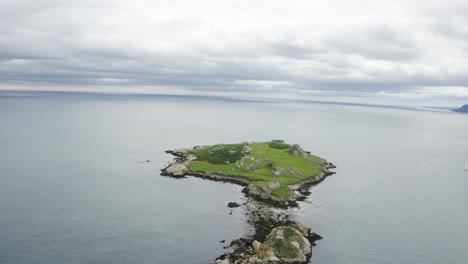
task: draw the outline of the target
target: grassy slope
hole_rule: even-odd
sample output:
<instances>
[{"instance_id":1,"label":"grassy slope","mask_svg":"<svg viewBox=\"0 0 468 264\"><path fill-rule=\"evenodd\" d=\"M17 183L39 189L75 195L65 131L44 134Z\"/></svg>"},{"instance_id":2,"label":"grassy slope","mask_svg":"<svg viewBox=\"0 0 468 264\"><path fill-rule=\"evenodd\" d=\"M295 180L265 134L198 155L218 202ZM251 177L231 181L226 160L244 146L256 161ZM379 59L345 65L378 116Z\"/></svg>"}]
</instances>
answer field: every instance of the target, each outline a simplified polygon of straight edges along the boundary
<instances>
[{"instance_id":1,"label":"grassy slope","mask_svg":"<svg viewBox=\"0 0 468 264\"><path fill-rule=\"evenodd\" d=\"M310 155L306 158L301 155L295 156L291 154L291 148L277 145L270 142L252 143L247 146L251 148L250 153L241 152L246 144L239 144L217 145L193 150L189 151L197 157L197 160L189 162L189 171L196 172L213 173L245 178L253 182L257 182L259 186L265 185L273 181L279 182L281 187L273 191L272 194L279 197L284 197L292 194L286 186L317 177L320 173L325 160L314 155ZM254 162L263 164L262 168L248 171L243 168L235 165L246 154L254 159L243 159L244 166ZM301 172L302 175L274 177L275 167L279 167L285 169L292 169L297 172ZM275 165L271 167L266 166L271 162Z\"/></svg>"}]
</instances>

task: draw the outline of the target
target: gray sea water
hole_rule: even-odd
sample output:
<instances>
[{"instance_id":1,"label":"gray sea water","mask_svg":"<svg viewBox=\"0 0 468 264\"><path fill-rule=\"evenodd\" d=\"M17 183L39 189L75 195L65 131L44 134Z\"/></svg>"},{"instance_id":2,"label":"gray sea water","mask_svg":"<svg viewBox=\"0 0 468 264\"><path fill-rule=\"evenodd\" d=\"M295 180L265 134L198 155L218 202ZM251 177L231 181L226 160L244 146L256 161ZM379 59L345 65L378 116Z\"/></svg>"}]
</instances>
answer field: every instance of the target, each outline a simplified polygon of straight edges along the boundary
<instances>
[{"instance_id":1,"label":"gray sea water","mask_svg":"<svg viewBox=\"0 0 468 264\"><path fill-rule=\"evenodd\" d=\"M323 264L430 263L466 264L468 260L468 176L463 170L468 157L468 115L439 111L422 111L346 105L293 103L289 102L256 102L200 98L103 96L46 94L35 96L0 96L0 264L45 263L49 264L106 263L170 263L187 264L208 263L225 251L220 240L229 241L249 233L250 227L245 221L243 208L234 209L232 216L226 204L231 201L243 201L242 187L192 178L179 180L160 176L159 171L172 159L164 150L198 145L279 139L298 144L338 165L337 173L312 189L311 197L290 213L324 237L314 249L311 263Z\"/></svg>"}]
</instances>

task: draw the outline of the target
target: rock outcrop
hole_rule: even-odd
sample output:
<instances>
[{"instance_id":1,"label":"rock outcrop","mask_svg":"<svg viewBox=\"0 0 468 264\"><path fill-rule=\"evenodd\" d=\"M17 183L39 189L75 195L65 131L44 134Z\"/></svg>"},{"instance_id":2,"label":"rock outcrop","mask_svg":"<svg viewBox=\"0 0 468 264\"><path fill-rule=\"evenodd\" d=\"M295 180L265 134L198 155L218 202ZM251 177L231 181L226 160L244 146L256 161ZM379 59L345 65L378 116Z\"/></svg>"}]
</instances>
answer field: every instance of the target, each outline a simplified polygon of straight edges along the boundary
<instances>
[{"instance_id":1,"label":"rock outcrop","mask_svg":"<svg viewBox=\"0 0 468 264\"><path fill-rule=\"evenodd\" d=\"M312 255L312 247L314 240L321 237L310 232L310 228L299 224L293 224L273 228L266 238L264 242L260 242L255 240L251 243L252 253L247 252L226 254L218 258L214 263L217 264L268 264L291 263L299 264L300 263L307 263Z\"/></svg>"},{"instance_id":2,"label":"rock outcrop","mask_svg":"<svg viewBox=\"0 0 468 264\"><path fill-rule=\"evenodd\" d=\"M172 163L165 169L165 173L166 173L172 176L179 177L185 176L185 175L188 171L188 170L187 166L183 163Z\"/></svg>"},{"instance_id":3,"label":"rock outcrop","mask_svg":"<svg viewBox=\"0 0 468 264\"><path fill-rule=\"evenodd\" d=\"M193 155L188 154L186 149L181 149L179 150L170 150L165 153L169 153L175 156L176 156L176 161L172 163L169 164L166 168L162 169L161 174L174 177L179 177L177 178L184 177L188 172L188 164L193 160L197 158Z\"/></svg>"},{"instance_id":4,"label":"rock outcrop","mask_svg":"<svg viewBox=\"0 0 468 264\"><path fill-rule=\"evenodd\" d=\"M282 198L272 195L272 192L281 187L279 182L271 182L263 186L260 186L254 183L250 183L247 187L243 189L243 192L257 200L272 204L278 207L285 208L289 206L297 206L297 201L304 197L299 193L294 193L293 196Z\"/></svg>"},{"instance_id":5,"label":"rock outcrop","mask_svg":"<svg viewBox=\"0 0 468 264\"><path fill-rule=\"evenodd\" d=\"M301 145L295 144L293 145L292 146L292 154L295 155L303 155L305 153L303 149L299 146Z\"/></svg>"}]
</instances>

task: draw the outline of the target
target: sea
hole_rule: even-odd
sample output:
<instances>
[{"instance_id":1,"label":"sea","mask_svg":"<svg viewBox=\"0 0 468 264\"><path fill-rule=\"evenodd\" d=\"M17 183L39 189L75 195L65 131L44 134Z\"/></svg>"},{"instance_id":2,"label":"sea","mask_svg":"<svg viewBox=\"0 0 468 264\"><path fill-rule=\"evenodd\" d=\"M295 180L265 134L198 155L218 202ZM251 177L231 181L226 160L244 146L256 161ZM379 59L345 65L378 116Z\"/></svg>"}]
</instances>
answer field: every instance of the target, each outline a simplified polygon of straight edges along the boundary
<instances>
[{"instance_id":1,"label":"sea","mask_svg":"<svg viewBox=\"0 0 468 264\"><path fill-rule=\"evenodd\" d=\"M129 264L207 264L230 249L223 248L233 240L250 234L252 229L247 222L245 206L231 209L226 206L228 202L246 202L241 186L192 178L177 179L161 176L160 171L173 159L164 150L221 143L255 142L283 139L328 160L337 166L335 174L311 189L311 195L296 208L287 211L295 220L308 226L323 237L314 248L310 264L438 264L442 263L463 264L468 263L468 175L464 168L468 158L468 115L440 110L331 103L211 97L44 92L4 92L0 93L0 264Z\"/></svg>"}]
</instances>

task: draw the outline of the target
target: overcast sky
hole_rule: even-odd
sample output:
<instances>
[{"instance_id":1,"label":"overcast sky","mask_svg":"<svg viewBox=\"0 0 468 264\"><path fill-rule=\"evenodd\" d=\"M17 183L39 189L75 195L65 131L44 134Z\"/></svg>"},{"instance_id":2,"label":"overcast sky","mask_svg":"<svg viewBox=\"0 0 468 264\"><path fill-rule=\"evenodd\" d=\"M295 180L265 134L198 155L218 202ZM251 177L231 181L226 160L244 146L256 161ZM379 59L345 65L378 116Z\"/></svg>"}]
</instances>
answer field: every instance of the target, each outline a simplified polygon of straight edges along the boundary
<instances>
[{"instance_id":1,"label":"overcast sky","mask_svg":"<svg viewBox=\"0 0 468 264\"><path fill-rule=\"evenodd\" d=\"M336 95L364 97L434 99L468 103L468 0L342 1L327 0L281 1L270 0L260 1L186 1L60 0L9 0L0 2L0 89L70 89L81 90L100 89L173 93L214 94L252 95L270 97L294 94L298 97Z\"/></svg>"}]
</instances>

